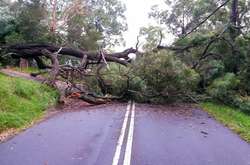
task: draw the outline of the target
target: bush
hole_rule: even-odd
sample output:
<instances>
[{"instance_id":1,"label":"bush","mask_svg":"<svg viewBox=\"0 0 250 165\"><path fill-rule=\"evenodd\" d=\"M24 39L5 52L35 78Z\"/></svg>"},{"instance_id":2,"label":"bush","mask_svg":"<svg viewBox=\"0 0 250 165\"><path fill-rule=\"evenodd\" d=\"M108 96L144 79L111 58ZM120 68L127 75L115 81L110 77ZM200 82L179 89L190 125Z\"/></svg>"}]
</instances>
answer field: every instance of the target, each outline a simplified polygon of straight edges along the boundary
<instances>
[{"instance_id":1,"label":"bush","mask_svg":"<svg viewBox=\"0 0 250 165\"><path fill-rule=\"evenodd\" d=\"M165 51L161 51L157 53L150 53L138 58L138 60L134 62L133 66L132 73L135 77L141 81L140 84L139 92L146 97L150 98L151 97L150 101L157 102L164 102L175 101L181 98L185 95L195 91L199 79L199 75L195 71L191 69L187 66L179 59L169 52Z\"/></svg>"},{"instance_id":2,"label":"bush","mask_svg":"<svg viewBox=\"0 0 250 165\"><path fill-rule=\"evenodd\" d=\"M240 88L241 86L241 91L242 91L246 92L249 96L250 92L250 59L248 59L247 61L246 59L246 64L242 66L244 67L241 68L240 74L239 72L239 77L241 81Z\"/></svg>"},{"instance_id":3,"label":"bush","mask_svg":"<svg viewBox=\"0 0 250 165\"><path fill-rule=\"evenodd\" d=\"M209 87L208 86L207 92L210 96L216 100L227 104L231 104L234 100L235 96L237 92L237 88L240 82L239 79L237 79L236 75L232 73L226 73L225 76L215 79Z\"/></svg>"},{"instance_id":4,"label":"bush","mask_svg":"<svg viewBox=\"0 0 250 165\"><path fill-rule=\"evenodd\" d=\"M5 37L6 43L8 44L12 44L23 43L24 41L23 36L21 34L14 32L11 33L11 34Z\"/></svg>"},{"instance_id":5,"label":"bush","mask_svg":"<svg viewBox=\"0 0 250 165\"><path fill-rule=\"evenodd\" d=\"M224 104L233 106L238 108L243 111L247 113L250 113L250 101L248 97L244 97L239 94L239 86L241 82L237 76L235 74L231 73L227 73L224 77L219 78L213 81L213 83L208 87L207 92L214 100L224 103Z\"/></svg>"},{"instance_id":6,"label":"bush","mask_svg":"<svg viewBox=\"0 0 250 165\"><path fill-rule=\"evenodd\" d=\"M250 99L247 97L242 97L238 95L234 98L233 102L233 106L237 107L238 108L242 111L246 113L250 114Z\"/></svg>"}]
</instances>

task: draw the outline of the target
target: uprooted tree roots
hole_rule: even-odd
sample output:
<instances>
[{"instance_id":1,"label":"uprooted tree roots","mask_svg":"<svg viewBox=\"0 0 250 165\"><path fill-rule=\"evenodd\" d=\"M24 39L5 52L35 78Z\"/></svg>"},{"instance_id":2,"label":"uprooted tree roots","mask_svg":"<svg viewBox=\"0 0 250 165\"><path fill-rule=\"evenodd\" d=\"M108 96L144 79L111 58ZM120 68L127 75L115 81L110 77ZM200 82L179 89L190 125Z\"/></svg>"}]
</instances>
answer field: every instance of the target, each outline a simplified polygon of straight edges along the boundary
<instances>
[{"instance_id":1,"label":"uprooted tree roots","mask_svg":"<svg viewBox=\"0 0 250 165\"><path fill-rule=\"evenodd\" d=\"M118 53L107 53L103 51L97 52L89 52L71 48L64 47L60 47L48 44L18 44L16 45L12 45L5 48L6 53L10 53L13 58L22 58L36 61L38 68L46 70L38 73L32 73L31 76L37 76L44 73L49 73L49 75L45 82L50 85L58 89L60 93L61 97L60 101L64 102L63 101L65 97L76 97L81 99L92 104L101 104L113 99L119 99L123 96L107 96L107 84L103 79L100 73L103 68L110 62L113 62L122 65L128 65L130 61L129 54L132 53L137 53L137 49L130 48ZM100 88L103 95L100 96L93 92L88 90L86 86L80 82L85 78L91 76L95 76L98 82ZM82 62L78 66L66 65L60 65L58 56L69 56L77 58ZM89 72L90 68L93 68L93 65L97 67L95 74ZM51 65L47 65L44 60L48 59L51 61Z\"/></svg>"}]
</instances>

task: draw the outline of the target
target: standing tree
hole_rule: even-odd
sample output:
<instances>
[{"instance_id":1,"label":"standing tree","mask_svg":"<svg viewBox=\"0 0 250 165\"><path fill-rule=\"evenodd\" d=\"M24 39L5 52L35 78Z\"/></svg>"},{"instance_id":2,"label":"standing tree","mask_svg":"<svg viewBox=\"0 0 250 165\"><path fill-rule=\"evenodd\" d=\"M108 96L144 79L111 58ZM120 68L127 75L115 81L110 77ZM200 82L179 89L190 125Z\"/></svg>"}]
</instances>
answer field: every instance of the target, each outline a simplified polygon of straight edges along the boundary
<instances>
[{"instance_id":1,"label":"standing tree","mask_svg":"<svg viewBox=\"0 0 250 165\"><path fill-rule=\"evenodd\" d=\"M165 10L158 7L160 6L153 6L152 8L152 12L150 13L150 17L152 17L158 20L161 24L165 24L170 32L177 36L183 36L191 30L196 25L204 19L210 12L211 11L219 6L222 2L215 0L207 0L197 1L191 0L169 1L169 0L164 2L167 4L165 5L169 7ZM209 20L211 21L206 23L206 28L215 29L214 25L216 24L216 21L224 21L225 17L225 10L221 10L220 12L216 13L216 15L221 17L217 17L216 16L217 20Z\"/></svg>"}]
</instances>

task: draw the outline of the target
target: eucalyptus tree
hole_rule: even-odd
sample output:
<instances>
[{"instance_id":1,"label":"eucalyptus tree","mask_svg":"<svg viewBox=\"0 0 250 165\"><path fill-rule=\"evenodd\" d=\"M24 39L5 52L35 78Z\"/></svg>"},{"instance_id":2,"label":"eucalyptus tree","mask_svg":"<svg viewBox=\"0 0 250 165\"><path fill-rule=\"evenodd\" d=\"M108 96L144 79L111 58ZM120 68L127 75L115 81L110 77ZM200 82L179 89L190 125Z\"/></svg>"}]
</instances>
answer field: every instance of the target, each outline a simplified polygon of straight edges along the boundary
<instances>
[{"instance_id":1,"label":"eucalyptus tree","mask_svg":"<svg viewBox=\"0 0 250 165\"><path fill-rule=\"evenodd\" d=\"M76 19L74 24L79 26L78 31L82 26L82 44L87 48L93 49L97 46L96 41L98 40L102 40L103 42L103 47L112 46L117 45L123 42L122 32L126 30L127 26L126 19L124 14L126 9L124 4L122 3L118 0L86 0L85 4L86 6L86 10L87 10L85 15L82 19L84 20L79 19L79 15Z\"/></svg>"},{"instance_id":2,"label":"eucalyptus tree","mask_svg":"<svg viewBox=\"0 0 250 165\"><path fill-rule=\"evenodd\" d=\"M61 33L61 35L66 35L66 43L72 46L76 47L80 47L87 50L93 50L97 49L97 40L103 40L103 45L108 46L118 44L122 41L122 31L126 31L127 27L124 14L126 7L118 0L59 0L51 0L47 2L48 10L48 14L50 31L54 33Z\"/></svg>"},{"instance_id":3,"label":"eucalyptus tree","mask_svg":"<svg viewBox=\"0 0 250 165\"><path fill-rule=\"evenodd\" d=\"M186 34L188 32L196 25L200 22L213 10L219 6L222 2L223 1L211 0L196 0L198 1L190 0L181 0L177 1L167 0L165 2L168 7L163 9L159 6L153 6L151 11L150 16L158 20L161 24L165 24L169 31L177 36L182 36ZM225 15L226 9L223 9L216 13L216 19L212 19L204 25L204 27L209 28L214 28L214 25L219 21L224 21L226 20Z\"/></svg>"},{"instance_id":4,"label":"eucalyptus tree","mask_svg":"<svg viewBox=\"0 0 250 165\"><path fill-rule=\"evenodd\" d=\"M14 19L15 19L13 14L11 12L11 6L10 8L11 3L7 1L3 0L0 0L0 16L1 14L0 21L0 41L2 44L5 43L5 37L11 34L15 29L16 28Z\"/></svg>"}]
</instances>

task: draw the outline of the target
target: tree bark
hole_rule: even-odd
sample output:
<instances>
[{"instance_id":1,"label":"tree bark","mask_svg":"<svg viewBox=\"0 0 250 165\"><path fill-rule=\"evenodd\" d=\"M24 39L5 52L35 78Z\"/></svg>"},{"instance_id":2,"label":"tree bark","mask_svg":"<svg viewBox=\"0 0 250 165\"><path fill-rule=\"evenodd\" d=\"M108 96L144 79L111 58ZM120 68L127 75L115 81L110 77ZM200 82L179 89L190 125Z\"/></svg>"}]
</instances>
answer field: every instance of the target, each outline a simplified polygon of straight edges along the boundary
<instances>
[{"instance_id":1,"label":"tree bark","mask_svg":"<svg viewBox=\"0 0 250 165\"><path fill-rule=\"evenodd\" d=\"M8 53L16 53L11 56L14 58L33 58L43 56L45 55L41 52L44 50L47 50L53 53L53 52L57 52L61 47L48 44L19 44L15 45L12 45L7 48ZM67 55L83 59L85 55L86 57L87 55L87 60L93 61L97 62L102 60L102 55L98 52L94 52L82 51L82 50L65 47L62 47L61 51L58 53L62 55ZM105 53L105 58L107 62L113 62L118 63L123 65L127 65L129 59L128 55L131 53L137 53L137 50L133 48L129 48L121 52L113 53Z\"/></svg>"},{"instance_id":2,"label":"tree bark","mask_svg":"<svg viewBox=\"0 0 250 165\"><path fill-rule=\"evenodd\" d=\"M237 26L238 18L239 15L238 10L238 0L233 0L232 3L231 7L231 11L230 20L232 25Z\"/></svg>"}]
</instances>

